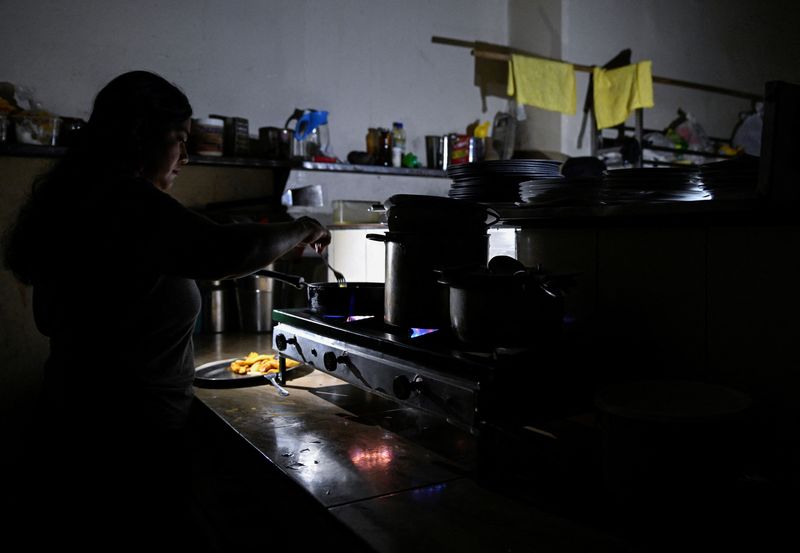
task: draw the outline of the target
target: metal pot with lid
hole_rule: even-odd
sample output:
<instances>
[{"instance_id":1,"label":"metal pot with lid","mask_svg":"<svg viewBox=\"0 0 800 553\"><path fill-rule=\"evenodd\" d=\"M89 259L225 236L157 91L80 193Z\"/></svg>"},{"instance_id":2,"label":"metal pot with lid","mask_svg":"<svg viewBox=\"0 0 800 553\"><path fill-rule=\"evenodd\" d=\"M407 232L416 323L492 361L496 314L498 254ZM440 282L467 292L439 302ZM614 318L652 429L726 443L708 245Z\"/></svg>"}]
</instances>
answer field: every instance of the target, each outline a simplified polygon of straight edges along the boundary
<instances>
[{"instance_id":1,"label":"metal pot with lid","mask_svg":"<svg viewBox=\"0 0 800 553\"><path fill-rule=\"evenodd\" d=\"M485 233L473 233L433 231L428 233L414 232L391 232L366 235L369 240L384 242L386 246L386 277L384 303L384 320L391 325L408 328L444 328L449 326L449 304L447 287L439 283L436 271L455 266L468 267L485 265L488 256L489 236Z\"/></svg>"},{"instance_id":2,"label":"metal pot with lid","mask_svg":"<svg viewBox=\"0 0 800 553\"><path fill-rule=\"evenodd\" d=\"M406 194L398 194L390 197L382 204L373 205L372 211L385 211L389 230L393 232L429 232L433 231L485 233L488 227L497 222L500 217L493 209L478 203L463 200L437 196Z\"/></svg>"},{"instance_id":3,"label":"metal pot with lid","mask_svg":"<svg viewBox=\"0 0 800 553\"><path fill-rule=\"evenodd\" d=\"M449 323L454 334L462 343L490 347L508 347L529 346L536 343L545 343L557 337L561 331L564 312L564 289L571 277L554 275L537 268L528 268L509 256L495 256L486 267L439 271L439 282L449 288Z\"/></svg>"}]
</instances>

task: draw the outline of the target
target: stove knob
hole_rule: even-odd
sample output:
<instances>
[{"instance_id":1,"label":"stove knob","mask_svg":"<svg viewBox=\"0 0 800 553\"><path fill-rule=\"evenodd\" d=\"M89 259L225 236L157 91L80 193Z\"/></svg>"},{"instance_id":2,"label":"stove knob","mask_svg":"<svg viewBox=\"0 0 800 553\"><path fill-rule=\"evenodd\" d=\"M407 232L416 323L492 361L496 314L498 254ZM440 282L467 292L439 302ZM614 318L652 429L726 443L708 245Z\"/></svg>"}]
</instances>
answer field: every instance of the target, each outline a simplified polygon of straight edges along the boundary
<instances>
[{"instance_id":1,"label":"stove knob","mask_svg":"<svg viewBox=\"0 0 800 553\"><path fill-rule=\"evenodd\" d=\"M278 334L275 338L275 345L279 351L284 351L289 344L296 344L297 342L296 338L291 338L287 339L283 334Z\"/></svg>"},{"instance_id":2,"label":"stove knob","mask_svg":"<svg viewBox=\"0 0 800 553\"><path fill-rule=\"evenodd\" d=\"M412 392L416 392L418 393L422 391L423 381L420 376L415 376L413 380L409 380L405 375L399 375L393 379L393 392L398 399L405 400L411 396Z\"/></svg>"},{"instance_id":3,"label":"stove knob","mask_svg":"<svg viewBox=\"0 0 800 553\"><path fill-rule=\"evenodd\" d=\"M333 351L329 351L324 354L323 358L323 362L326 369L331 372L335 371L337 367L340 360Z\"/></svg>"}]
</instances>

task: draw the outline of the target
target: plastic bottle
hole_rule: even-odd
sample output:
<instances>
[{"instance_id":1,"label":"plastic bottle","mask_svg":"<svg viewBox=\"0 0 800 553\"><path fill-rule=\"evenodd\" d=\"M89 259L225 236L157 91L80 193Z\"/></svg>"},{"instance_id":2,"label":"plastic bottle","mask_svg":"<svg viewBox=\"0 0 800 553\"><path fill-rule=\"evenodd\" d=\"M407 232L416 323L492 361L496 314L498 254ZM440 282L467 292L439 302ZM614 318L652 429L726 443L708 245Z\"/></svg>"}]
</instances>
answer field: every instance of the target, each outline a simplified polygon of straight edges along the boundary
<instances>
[{"instance_id":1,"label":"plastic bottle","mask_svg":"<svg viewBox=\"0 0 800 553\"><path fill-rule=\"evenodd\" d=\"M394 122L392 132L392 167L401 167L403 156L405 152L406 137L402 122Z\"/></svg>"}]
</instances>

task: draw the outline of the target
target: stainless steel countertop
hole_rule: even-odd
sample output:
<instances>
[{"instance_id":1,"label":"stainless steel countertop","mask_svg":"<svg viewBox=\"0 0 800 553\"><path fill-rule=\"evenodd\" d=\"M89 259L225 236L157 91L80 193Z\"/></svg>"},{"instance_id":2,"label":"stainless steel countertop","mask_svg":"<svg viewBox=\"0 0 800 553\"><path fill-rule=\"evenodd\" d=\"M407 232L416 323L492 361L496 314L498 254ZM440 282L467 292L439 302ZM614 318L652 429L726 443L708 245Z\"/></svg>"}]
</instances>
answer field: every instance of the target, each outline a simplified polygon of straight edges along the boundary
<instances>
[{"instance_id":1,"label":"stainless steel countertop","mask_svg":"<svg viewBox=\"0 0 800 553\"><path fill-rule=\"evenodd\" d=\"M300 366L287 374L288 397L281 397L270 384L236 388L195 388L196 397L278 468L290 480L325 506L336 519L362 537L375 551L460 551L624 551L618 542L559 517L555 517L480 486L471 476L475 463L475 440L468 434L437 419L377 397L319 371ZM245 355L251 351L272 352L270 334L221 334L195 337L196 364Z\"/></svg>"}]
</instances>

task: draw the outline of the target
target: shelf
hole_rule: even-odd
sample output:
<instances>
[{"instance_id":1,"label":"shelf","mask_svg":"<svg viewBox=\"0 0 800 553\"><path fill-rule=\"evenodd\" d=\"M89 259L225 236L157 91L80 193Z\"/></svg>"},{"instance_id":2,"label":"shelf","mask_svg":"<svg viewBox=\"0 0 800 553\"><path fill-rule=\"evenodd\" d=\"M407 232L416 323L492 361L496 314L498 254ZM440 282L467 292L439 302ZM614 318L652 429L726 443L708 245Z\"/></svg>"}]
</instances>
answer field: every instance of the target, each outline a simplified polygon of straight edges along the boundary
<instances>
[{"instance_id":1,"label":"shelf","mask_svg":"<svg viewBox=\"0 0 800 553\"><path fill-rule=\"evenodd\" d=\"M418 168L420 169L390 167L367 165L357 165L346 163L321 163L306 161L272 160L252 157L234 157L189 155L189 165L227 167L258 168L297 171L337 172L397 176L447 178L445 171L437 169ZM67 147L59 146L54 147L22 144L1 144L0 149L0 156L19 157L32 157L55 158L62 157L67 151Z\"/></svg>"},{"instance_id":2,"label":"shelf","mask_svg":"<svg viewBox=\"0 0 800 553\"><path fill-rule=\"evenodd\" d=\"M385 175L419 177L430 177L447 178L447 173L443 170L437 169L417 168L419 169L390 167L367 165L357 165L342 163L321 163L304 161L296 167L297 169L313 171L344 172L368 174Z\"/></svg>"},{"instance_id":3,"label":"shelf","mask_svg":"<svg viewBox=\"0 0 800 553\"><path fill-rule=\"evenodd\" d=\"M63 146L46 146L22 144L0 144L0 156L17 157L33 157L54 158L61 157L66 153L67 148Z\"/></svg>"}]
</instances>

